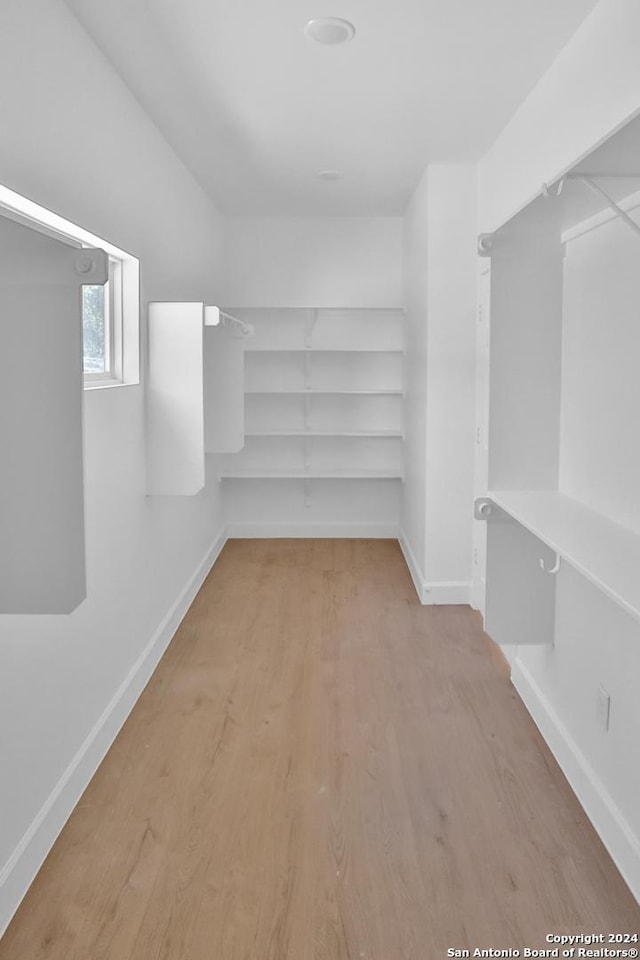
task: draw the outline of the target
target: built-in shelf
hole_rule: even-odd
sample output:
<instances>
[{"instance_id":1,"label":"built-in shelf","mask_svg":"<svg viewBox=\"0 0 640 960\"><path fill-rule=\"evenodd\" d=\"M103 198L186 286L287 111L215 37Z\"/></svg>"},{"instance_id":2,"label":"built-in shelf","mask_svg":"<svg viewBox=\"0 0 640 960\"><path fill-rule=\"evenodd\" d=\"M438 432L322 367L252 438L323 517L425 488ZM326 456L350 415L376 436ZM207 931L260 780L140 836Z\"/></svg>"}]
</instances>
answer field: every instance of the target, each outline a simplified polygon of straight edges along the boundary
<instances>
[{"instance_id":1,"label":"built-in shelf","mask_svg":"<svg viewBox=\"0 0 640 960\"><path fill-rule=\"evenodd\" d=\"M398 389L355 389L306 388L302 389L266 390L249 390L245 391L245 396L286 396L319 395L330 396L335 395L344 396L356 395L369 396L404 396L403 391Z\"/></svg>"},{"instance_id":2,"label":"built-in shelf","mask_svg":"<svg viewBox=\"0 0 640 960\"><path fill-rule=\"evenodd\" d=\"M363 430L343 431L338 429L334 430L302 430L268 430L248 432L244 435L248 438L265 437L277 437L300 438L310 437L321 438L394 438L403 439L404 434L397 430Z\"/></svg>"},{"instance_id":3,"label":"built-in shelf","mask_svg":"<svg viewBox=\"0 0 640 960\"><path fill-rule=\"evenodd\" d=\"M402 310L258 308L239 312L255 328L255 336L246 349L245 383L246 445L242 453L216 461L215 468L224 485L223 494L230 514L245 522L248 514L270 524L281 521L346 522L351 519L375 524L398 515L403 474L403 428L402 417L404 340ZM353 493L345 487L353 483Z\"/></svg>"},{"instance_id":4,"label":"built-in shelf","mask_svg":"<svg viewBox=\"0 0 640 960\"><path fill-rule=\"evenodd\" d=\"M405 350L398 348L354 347L327 347L316 346L312 347L255 347L249 348L245 351L252 354L261 353L287 353L304 354L309 353L368 354L372 353L379 354L384 354L405 355Z\"/></svg>"},{"instance_id":5,"label":"built-in shelf","mask_svg":"<svg viewBox=\"0 0 640 960\"><path fill-rule=\"evenodd\" d=\"M308 480L312 479L361 480L383 479L388 480L404 480L402 470L381 470L351 469L341 470L337 468L332 470L328 469L322 470L317 469L301 470L297 469L285 470L262 468L257 468L253 470L234 470L226 471L220 475L220 479L244 479L248 480L257 479L297 479Z\"/></svg>"},{"instance_id":6,"label":"built-in shelf","mask_svg":"<svg viewBox=\"0 0 640 960\"><path fill-rule=\"evenodd\" d=\"M487 495L501 509L546 544L586 578L634 617L640 620L640 536L593 511L562 493L551 491L492 491Z\"/></svg>"}]
</instances>

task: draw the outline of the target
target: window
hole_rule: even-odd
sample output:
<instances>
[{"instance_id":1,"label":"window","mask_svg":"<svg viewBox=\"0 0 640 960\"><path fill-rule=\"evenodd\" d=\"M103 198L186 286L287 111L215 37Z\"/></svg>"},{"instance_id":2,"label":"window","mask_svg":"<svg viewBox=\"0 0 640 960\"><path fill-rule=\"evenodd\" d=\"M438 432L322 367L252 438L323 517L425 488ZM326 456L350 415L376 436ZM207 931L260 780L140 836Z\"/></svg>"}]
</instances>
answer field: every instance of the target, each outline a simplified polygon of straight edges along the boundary
<instances>
[{"instance_id":1,"label":"window","mask_svg":"<svg viewBox=\"0 0 640 960\"><path fill-rule=\"evenodd\" d=\"M85 388L92 388L139 383L139 261L131 255L46 209L0 185L0 215L8 217L75 247L97 247L105 251L109 258L109 278L105 286L91 284L82 286L83 364Z\"/></svg>"},{"instance_id":2,"label":"window","mask_svg":"<svg viewBox=\"0 0 640 960\"><path fill-rule=\"evenodd\" d=\"M114 384L123 381L122 333L123 319L123 271L122 262L109 256L109 277L107 283L102 285L91 284L82 286L83 360L83 368L86 385L97 386L109 383Z\"/></svg>"},{"instance_id":3,"label":"window","mask_svg":"<svg viewBox=\"0 0 640 960\"><path fill-rule=\"evenodd\" d=\"M104 376L111 373L111 323L108 292L105 285L83 285L82 290L83 352L83 369L86 376Z\"/></svg>"}]
</instances>

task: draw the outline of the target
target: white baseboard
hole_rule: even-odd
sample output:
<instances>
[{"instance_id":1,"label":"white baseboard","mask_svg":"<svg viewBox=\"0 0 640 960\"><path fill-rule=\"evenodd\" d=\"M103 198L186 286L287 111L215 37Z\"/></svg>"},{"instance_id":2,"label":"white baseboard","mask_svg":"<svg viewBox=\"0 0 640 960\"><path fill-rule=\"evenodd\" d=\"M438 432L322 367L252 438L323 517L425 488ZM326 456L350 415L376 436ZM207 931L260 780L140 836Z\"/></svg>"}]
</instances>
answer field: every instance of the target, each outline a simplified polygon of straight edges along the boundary
<instances>
[{"instance_id":1,"label":"white baseboard","mask_svg":"<svg viewBox=\"0 0 640 960\"><path fill-rule=\"evenodd\" d=\"M207 575L218 557L226 541L226 535L223 529L131 668L29 827L0 873L0 938L5 930L55 841L149 680Z\"/></svg>"},{"instance_id":2,"label":"white baseboard","mask_svg":"<svg viewBox=\"0 0 640 960\"><path fill-rule=\"evenodd\" d=\"M266 538L331 538L370 539L375 538L398 539L398 525L393 523L324 522L320 521L300 522L267 522L232 522L227 524L226 532L228 539L239 538L259 539Z\"/></svg>"},{"instance_id":3,"label":"white baseboard","mask_svg":"<svg viewBox=\"0 0 640 960\"><path fill-rule=\"evenodd\" d=\"M470 583L461 581L447 581L445 582L426 582L423 587L424 593L424 598L422 602L426 605L468 605L470 601Z\"/></svg>"},{"instance_id":4,"label":"white baseboard","mask_svg":"<svg viewBox=\"0 0 640 960\"><path fill-rule=\"evenodd\" d=\"M403 529L401 529L398 536L399 544L412 579L418 598L423 605L425 603L424 596L424 576L412 550L410 543Z\"/></svg>"},{"instance_id":5,"label":"white baseboard","mask_svg":"<svg viewBox=\"0 0 640 960\"><path fill-rule=\"evenodd\" d=\"M635 834L612 798L522 661L516 657L512 670L512 682L548 745L586 813L636 899L640 904L640 838Z\"/></svg>"},{"instance_id":6,"label":"white baseboard","mask_svg":"<svg viewBox=\"0 0 640 960\"><path fill-rule=\"evenodd\" d=\"M469 604L471 587L470 582L427 582L413 552L408 539L404 531L400 530L398 540L413 581L420 602L424 605L440 605L451 604L456 605Z\"/></svg>"}]
</instances>

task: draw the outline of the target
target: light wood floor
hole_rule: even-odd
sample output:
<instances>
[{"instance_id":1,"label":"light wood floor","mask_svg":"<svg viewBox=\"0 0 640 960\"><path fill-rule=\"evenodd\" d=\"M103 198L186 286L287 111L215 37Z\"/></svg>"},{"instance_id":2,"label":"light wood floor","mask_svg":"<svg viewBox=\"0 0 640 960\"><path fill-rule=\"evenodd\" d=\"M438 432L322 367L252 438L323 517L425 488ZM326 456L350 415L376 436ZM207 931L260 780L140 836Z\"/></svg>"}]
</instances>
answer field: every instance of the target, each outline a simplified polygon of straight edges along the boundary
<instances>
[{"instance_id":1,"label":"light wood floor","mask_svg":"<svg viewBox=\"0 0 640 960\"><path fill-rule=\"evenodd\" d=\"M636 931L640 913L510 684L504 659L482 632L479 616L466 607L420 608L395 541L238 541L228 543L155 675L54 848L0 946L0 960L432 960L446 956L447 947L543 947L545 933Z\"/></svg>"}]
</instances>

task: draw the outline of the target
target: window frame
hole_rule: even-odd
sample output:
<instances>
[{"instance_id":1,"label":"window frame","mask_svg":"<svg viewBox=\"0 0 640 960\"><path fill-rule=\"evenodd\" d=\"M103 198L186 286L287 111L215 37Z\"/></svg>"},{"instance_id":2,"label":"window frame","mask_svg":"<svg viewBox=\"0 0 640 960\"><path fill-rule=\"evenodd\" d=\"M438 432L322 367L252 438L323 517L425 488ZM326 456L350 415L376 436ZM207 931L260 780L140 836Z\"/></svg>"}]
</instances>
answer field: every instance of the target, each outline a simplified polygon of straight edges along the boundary
<instances>
[{"instance_id":1,"label":"window frame","mask_svg":"<svg viewBox=\"0 0 640 960\"><path fill-rule=\"evenodd\" d=\"M139 338L140 316L139 285L139 260L134 256L8 188L0 184L0 214L76 248L96 247L105 251L109 259L109 281L105 296L105 331L106 337L105 347L109 354L109 369L102 372L83 371L84 390L133 385L140 383L140 351Z\"/></svg>"},{"instance_id":2,"label":"window frame","mask_svg":"<svg viewBox=\"0 0 640 960\"><path fill-rule=\"evenodd\" d=\"M104 371L83 371L84 382L86 387L114 385L122 383L122 263L109 255L108 262L109 277L104 286L104 321L105 335L104 339L105 367Z\"/></svg>"}]
</instances>

